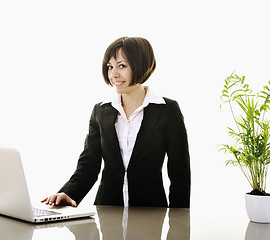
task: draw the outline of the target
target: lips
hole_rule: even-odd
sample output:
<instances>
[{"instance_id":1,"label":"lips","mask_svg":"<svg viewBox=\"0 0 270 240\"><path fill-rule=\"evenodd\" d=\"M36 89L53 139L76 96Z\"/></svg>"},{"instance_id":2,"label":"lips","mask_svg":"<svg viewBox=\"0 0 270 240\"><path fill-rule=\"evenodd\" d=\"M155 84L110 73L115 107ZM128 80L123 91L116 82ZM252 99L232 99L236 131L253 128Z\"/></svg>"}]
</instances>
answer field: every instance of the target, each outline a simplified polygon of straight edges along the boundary
<instances>
[{"instance_id":1,"label":"lips","mask_svg":"<svg viewBox=\"0 0 270 240\"><path fill-rule=\"evenodd\" d=\"M124 81L115 81L113 84L116 86L120 86L124 84L126 82Z\"/></svg>"}]
</instances>

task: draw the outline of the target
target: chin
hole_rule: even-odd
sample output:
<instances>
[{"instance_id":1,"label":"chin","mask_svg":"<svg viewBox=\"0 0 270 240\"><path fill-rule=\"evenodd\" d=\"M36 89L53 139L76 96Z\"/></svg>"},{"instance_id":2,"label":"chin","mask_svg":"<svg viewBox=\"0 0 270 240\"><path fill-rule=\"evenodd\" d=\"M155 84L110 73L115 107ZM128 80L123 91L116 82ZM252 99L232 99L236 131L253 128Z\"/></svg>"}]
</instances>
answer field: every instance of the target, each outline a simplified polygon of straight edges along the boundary
<instances>
[{"instance_id":1,"label":"chin","mask_svg":"<svg viewBox=\"0 0 270 240\"><path fill-rule=\"evenodd\" d=\"M120 89L116 87L114 87L114 88L116 92L116 93L121 95L126 93L127 92L123 89Z\"/></svg>"}]
</instances>

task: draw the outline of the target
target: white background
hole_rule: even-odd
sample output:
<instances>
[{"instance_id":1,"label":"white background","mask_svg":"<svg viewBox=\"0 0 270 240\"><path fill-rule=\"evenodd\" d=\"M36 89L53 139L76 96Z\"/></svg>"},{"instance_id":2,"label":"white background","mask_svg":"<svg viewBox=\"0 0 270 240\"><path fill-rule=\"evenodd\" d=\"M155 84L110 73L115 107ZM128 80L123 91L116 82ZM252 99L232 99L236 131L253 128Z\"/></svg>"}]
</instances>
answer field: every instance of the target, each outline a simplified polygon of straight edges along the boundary
<instances>
[{"instance_id":1,"label":"white background","mask_svg":"<svg viewBox=\"0 0 270 240\"><path fill-rule=\"evenodd\" d=\"M78 157L82 150L85 137L87 133L90 114L95 103L108 99L114 94L113 89L104 83L101 72L101 66L103 55L108 45L116 39L123 36L139 36L147 38L153 46L157 62L157 69L147 83L157 94L177 100L184 116L189 139L192 175L192 186L191 209L197 210L208 207L222 209L226 206L237 211L244 207L243 193L251 190L238 168L225 167L224 161L230 157L218 151L218 145L229 142L227 135L227 126L232 126L231 116L226 106L222 112L219 107L223 80L235 70L240 76L245 75L252 88L258 90L270 80L270 39L269 28L270 18L268 1L236 0L219 1L215 0L163 1L146 0L128 1L109 1L31 0L18 1L4 0L0 2L0 147L14 147L20 150L31 194L37 200L56 192L68 179L75 169ZM96 185L83 201L81 205L92 205L96 191ZM166 178L165 183L167 189L169 182Z\"/></svg>"}]
</instances>

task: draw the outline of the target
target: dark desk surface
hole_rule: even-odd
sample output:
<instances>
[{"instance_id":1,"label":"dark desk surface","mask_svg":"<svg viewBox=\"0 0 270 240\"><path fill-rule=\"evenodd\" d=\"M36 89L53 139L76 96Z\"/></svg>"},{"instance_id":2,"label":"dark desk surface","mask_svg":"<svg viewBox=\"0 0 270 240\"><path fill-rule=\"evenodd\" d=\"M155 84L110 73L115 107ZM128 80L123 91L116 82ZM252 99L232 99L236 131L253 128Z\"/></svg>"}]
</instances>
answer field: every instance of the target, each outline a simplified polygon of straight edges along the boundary
<instances>
[{"instance_id":1,"label":"dark desk surface","mask_svg":"<svg viewBox=\"0 0 270 240\"><path fill-rule=\"evenodd\" d=\"M270 233L270 224L259 224L251 223L246 216L231 216L231 220L221 215L214 211L205 210L204 213L200 212L194 212L187 209L146 208L128 208L125 212L123 207L98 206L96 209L96 215L92 218L54 223L40 224L32 224L9 218L0 215L0 228L1 240L25 240L62 239L67 240L71 239L82 240L91 240L98 239L108 240L120 239L138 240L145 239L149 240L166 239L200 240L207 239L234 239L259 240L269 239Z\"/></svg>"}]
</instances>

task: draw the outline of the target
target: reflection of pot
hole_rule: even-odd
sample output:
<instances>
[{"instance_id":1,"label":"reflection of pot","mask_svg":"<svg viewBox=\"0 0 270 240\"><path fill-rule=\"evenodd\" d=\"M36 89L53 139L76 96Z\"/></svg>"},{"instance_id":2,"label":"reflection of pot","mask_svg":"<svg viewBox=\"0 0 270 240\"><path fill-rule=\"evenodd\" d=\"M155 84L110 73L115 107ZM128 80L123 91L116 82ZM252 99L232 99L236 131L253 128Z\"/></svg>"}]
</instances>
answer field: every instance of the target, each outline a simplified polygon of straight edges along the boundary
<instances>
[{"instance_id":1,"label":"reflection of pot","mask_svg":"<svg viewBox=\"0 0 270 240\"><path fill-rule=\"evenodd\" d=\"M246 231L245 240L252 240L256 239L265 240L269 240L270 232L270 224L266 224L250 222L249 223Z\"/></svg>"},{"instance_id":2,"label":"reflection of pot","mask_svg":"<svg viewBox=\"0 0 270 240\"><path fill-rule=\"evenodd\" d=\"M247 215L248 213L249 218L252 222L265 223L270 223L270 196L263 196L247 194L245 196Z\"/></svg>"}]
</instances>

